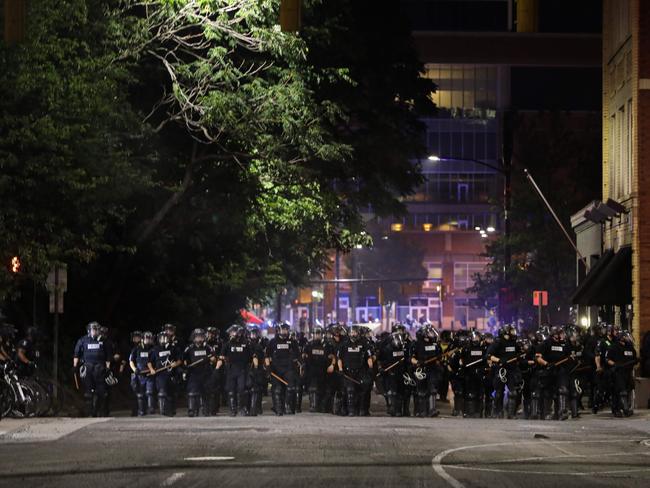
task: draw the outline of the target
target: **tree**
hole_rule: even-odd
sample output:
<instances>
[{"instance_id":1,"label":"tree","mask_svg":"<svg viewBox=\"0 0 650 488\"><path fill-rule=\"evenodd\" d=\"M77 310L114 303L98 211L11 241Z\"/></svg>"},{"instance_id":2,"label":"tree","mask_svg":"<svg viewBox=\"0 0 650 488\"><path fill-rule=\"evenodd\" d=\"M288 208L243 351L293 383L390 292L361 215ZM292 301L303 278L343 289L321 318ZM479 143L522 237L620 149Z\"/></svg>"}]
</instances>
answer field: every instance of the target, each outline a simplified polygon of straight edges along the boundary
<instances>
[{"instance_id":1,"label":"tree","mask_svg":"<svg viewBox=\"0 0 650 488\"><path fill-rule=\"evenodd\" d=\"M600 144L599 114L542 113L528 116L519 115L516 119L512 188L511 238L509 242L512 254L511 265L507 271L507 279L511 302L510 306L515 316L533 321L536 316L532 302L532 290L548 290L550 303L547 320L556 323L569 320L569 298L575 287L575 273L576 253L524 175L523 168L528 168L566 228L571 229L570 216L592 199L597 198L600 191ZM504 238L500 237L487 246L486 253L492 260L486 272L475 276L475 285L470 291L476 293L484 300L497 296L503 284L502 279Z\"/></svg>"},{"instance_id":2,"label":"tree","mask_svg":"<svg viewBox=\"0 0 650 488\"><path fill-rule=\"evenodd\" d=\"M147 147L147 132L125 98L130 80L128 66L111 63L114 54L110 47L116 23L115 17L103 9L103 1L64 0L56 3L40 1L30 2L26 41L16 45L0 45L0 193L3 203L0 219L0 257L5 264L12 255L20 256L25 272L38 281L42 281L53 262L75 261L88 263L107 250L120 249L120 242L109 242L105 237L111 227L123 223L131 212L129 201L133 194L149 186L151 147ZM7 294L12 284L5 272L0 272L0 296Z\"/></svg>"},{"instance_id":3,"label":"tree","mask_svg":"<svg viewBox=\"0 0 650 488\"><path fill-rule=\"evenodd\" d=\"M84 252L58 254L62 244L47 253L42 269L57 259L70 263L67 320L78 321L97 318L119 328L154 327L165 321L181 320L187 327L216 320L226 324L248 300L261 301L286 283L299 284L321 269L331 248L348 249L364 239L361 211L371 205L385 212L400 208L398 197L410 191L420 174L409 162L421 146L417 120L419 105L428 105L429 83L418 81L421 67L408 45L408 30L393 28L386 14L382 21L386 32L396 32L383 41L383 47L393 49L389 65L366 64L370 43L361 32L350 38L347 27L363 21L362 13L350 1L325 29L317 20L331 7L318 1L305 2L305 31L297 35L277 30L278 0L152 0L115 2L94 0L84 9L80 0L65 3L62 10L36 5L40 15L29 17L47 26L44 44L25 44L22 55L56 74L58 127L67 135L67 122L83 119L84 132L61 142L61 147L76 148L70 186L61 187L61 200L80 198L77 207L49 207L50 213L38 213L44 202L33 202L33 214L49 222L63 220L76 232L92 240ZM69 49L59 56L79 79L78 100L68 100L58 58L42 57L60 45ZM37 172L33 184L46 186L64 176L56 165L49 180ZM353 56L336 54L350 40L366 44ZM47 90L47 78L35 81L39 90ZM85 166L101 170L95 182ZM48 154L35 145L32 151L46 160ZM374 100L359 104L359 93L371 96ZM7 111L21 114L18 100ZM48 240L35 237L33 249ZM16 235L17 219L7 226ZM42 160L34 166L40 171L47 167ZM29 228L40 226L35 217Z\"/></svg>"}]
</instances>

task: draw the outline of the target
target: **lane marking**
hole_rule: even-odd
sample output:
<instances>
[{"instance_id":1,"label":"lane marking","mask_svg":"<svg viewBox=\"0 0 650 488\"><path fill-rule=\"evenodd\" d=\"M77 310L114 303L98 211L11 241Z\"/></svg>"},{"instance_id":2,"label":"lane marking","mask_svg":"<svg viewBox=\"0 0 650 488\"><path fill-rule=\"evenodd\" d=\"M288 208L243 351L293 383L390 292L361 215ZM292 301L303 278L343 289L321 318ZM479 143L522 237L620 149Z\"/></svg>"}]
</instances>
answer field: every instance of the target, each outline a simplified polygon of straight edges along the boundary
<instances>
[{"instance_id":1,"label":"lane marking","mask_svg":"<svg viewBox=\"0 0 650 488\"><path fill-rule=\"evenodd\" d=\"M571 472L527 471L519 471L491 468L484 468L472 467L464 465L446 465L443 467L442 460L449 455L460 451L485 448L489 447L520 446L533 444L540 444L543 439L531 441L490 443L475 445L463 446L442 451L432 458L432 467L434 472L454 488L465 488L465 485L445 471L445 468L449 468L504 473L543 474L584 476L587 475L627 473L642 471L650 471L650 468L636 469L617 471L605 471L597 473L591 472L585 473L579 472L569 473ZM588 444L642 442L645 440L629 439L610 439L612 440L600 439L602 440L578 441L564 440L555 441L555 444Z\"/></svg>"},{"instance_id":2,"label":"lane marking","mask_svg":"<svg viewBox=\"0 0 650 488\"><path fill-rule=\"evenodd\" d=\"M545 439L538 439L544 444L554 448L561 452L567 456L574 457L574 453L571 452Z\"/></svg>"},{"instance_id":3,"label":"lane marking","mask_svg":"<svg viewBox=\"0 0 650 488\"><path fill-rule=\"evenodd\" d=\"M186 472L177 472L175 473L174 473L164 480L161 486L166 487L172 486L172 485L185 476Z\"/></svg>"},{"instance_id":4,"label":"lane marking","mask_svg":"<svg viewBox=\"0 0 650 488\"><path fill-rule=\"evenodd\" d=\"M229 456L205 456L201 457L189 457L183 459L186 461L224 461L233 460L236 458Z\"/></svg>"}]
</instances>

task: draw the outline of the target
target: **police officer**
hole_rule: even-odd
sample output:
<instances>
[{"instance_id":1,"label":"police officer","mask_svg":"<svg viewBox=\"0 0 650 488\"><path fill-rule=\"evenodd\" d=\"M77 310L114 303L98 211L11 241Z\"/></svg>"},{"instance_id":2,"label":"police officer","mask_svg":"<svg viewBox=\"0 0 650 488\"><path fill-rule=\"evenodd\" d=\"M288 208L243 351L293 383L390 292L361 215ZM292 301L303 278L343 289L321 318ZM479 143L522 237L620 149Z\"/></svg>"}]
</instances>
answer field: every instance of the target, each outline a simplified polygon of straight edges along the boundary
<instances>
[{"instance_id":1,"label":"police officer","mask_svg":"<svg viewBox=\"0 0 650 488\"><path fill-rule=\"evenodd\" d=\"M619 417L625 416L626 417L633 415L632 392L634 388L633 369L637 362L636 353L632 337L628 331L624 332L617 328L613 329L613 343L606 353L607 366L611 369L611 377L613 385L613 391L615 396L612 400L612 407L614 416Z\"/></svg>"},{"instance_id":2,"label":"police officer","mask_svg":"<svg viewBox=\"0 0 650 488\"><path fill-rule=\"evenodd\" d=\"M228 394L228 400L231 416L237 416L238 407L240 416L246 416L249 414L248 409L248 403L246 398L247 390L250 386L250 381L249 372L251 367L258 368L259 364L258 359L246 339L246 334L244 329L238 325L232 325L228 330L228 340L223 346L216 368L220 369L226 364L226 390Z\"/></svg>"},{"instance_id":3,"label":"police officer","mask_svg":"<svg viewBox=\"0 0 650 488\"><path fill-rule=\"evenodd\" d=\"M571 417L576 418L580 416L579 412L582 408L582 398L583 392L589 388L591 373L591 366L585 364L584 346L582 337L579 329L574 326L566 326L566 333L571 347L572 353L576 361L569 371L569 397L570 403Z\"/></svg>"},{"instance_id":4,"label":"police officer","mask_svg":"<svg viewBox=\"0 0 650 488\"><path fill-rule=\"evenodd\" d=\"M368 416L369 412L365 410L365 405L359 401L365 393L366 389L371 386L371 380L368 373L372 370L373 365L371 353L364 345L361 339L361 327L357 325L353 325L350 330L348 339L339 350L338 361L338 366L339 370L343 376L346 395L348 416Z\"/></svg>"},{"instance_id":5,"label":"police officer","mask_svg":"<svg viewBox=\"0 0 650 488\"><path fill-rule=\"evenodd\" d=\"M112 393L113 389L118 383L118 379L124 371L126 362L123 358L115 341L110 336L110 331L108 327L104 325L100 325L100 329L99 340L108 345L112 353L110 360L110 364L107 372L106 381L107 386L106 391L107 392L104 404L104 416L110 416Z\"/></svg>"},{"instance_id":6,"label":"police officer","mask_svg":"<svg viewBox=\"0 0 650 488\"><path fill-rule=\"evenodd\" d=\"M406 369L407 353L406 346L401 331L397 330L393 327L393 332L378 345L377 357L379 378L382 382L387 406L387 414L393 417L402 417L402 398L404 387L404 381L403 376Z\"/></svg>"},{"instance_id":7,"label":"police officer","mask_svg":"<svg viewBox=\"0 0 650 488\"><path fill-rule=\"evenodd\" d=\"M482 335L482 344L486 351L486 366L483 372L482 395L481 417L486 418L491 417L493 412L493 391L494 369L487 356L487 351L494 342L494 337L492 333L488 332Z\"/></svg>"},{"instance_id":8,"label":"police officer","mask_svg":"<svg viewBox=\"0 0 650 488\"><path fill-rule=\"evenodd\" d=\"M477 330L472 330L469 335L469 342L460 353L460 363L463 371L465 402L465 412L467 417L472 418L480 417L481 413L481 405L482 385L486 363L485 353L486 349L482 342L481 334Z\"/></svg>"},{"instance_id":9,"label":"police officer","mask_svg":"<svg viewBox=\"0 0 650 488\"><path fill-rule=\"evenodd\" d=\"M312 413L324 411L322 402L325 394L326 382L327 375L334 372L335 364L335 355L331 345L324 341L322 326L315 326L313 330L310 341L306 345L303 351L303 358L306 370L305 375L309 398L309 411Z\"/></svg>"},{"instance_id":10,"label":"police officer","mask_svg":"<svg viewBox=\"0 0 650 488\"><path fill-rule=\"evenodd\" d=\"M155 384L158 396L159 408L160 415L173 416L175 413L172 407L173 394L172 377L175 373L175 370L183 363L176 347L170 344L168 335L165 331L161 331L157 337L158 344L151 351L148 365L151 375L155 377Z\"/></svg>"},{"instance_id":11,"label":"police officer","mask_svg":"<svg viewBox=\"0 0 650 488\"><path fill-rule=\"evenodd\" d=\"M613 342L612 332L614 326L602 324L599 327L599 337L596 343L594 359L596 369L594 377L595 390L594 399L592 402L592 411L595 415L603 405L607 403L610 392L610 378L611 374L606 361L607 350L612 346ZM616 401L612 399L612 404Z\"/></svg>"},{"instance_id":12,"label":"police officer","mask_svg":"<svg viewBox=\"0 0 650 488\"><path fill-rule=\"evenodd\" d=\"M495 370L493 377L493 387L495 395L493 415L496 418L502 418L504 406L504 391L507 384L509 393L508 397L507 414L508 418L516 418L516 409L522 385L522 378L518 363L521 352L517 343L516 330L513 325L505 325L500 329L498 339L491 345L487 352L487 355Z\"/></svg>"},{"instance_id":13,"label":"police officer","mask_svg":"<svg viewBox=\"0 0 650 488\"><path fill-rule=\"evenodd\" d=\"M536 352L529 337L519 338L518 341L519 348L522 353L522 357L519 362L519 365L522 376L523 384L521 395L521 399L523 406L523 417L528 420L531 416L533 391L532 386L533 382L532 379L536 365Z\"/></svg>"},{"instance_id":14,"label":"police officer","mask_svg":"<svg viewBox=\"0 0 650 488\"><path fill-rule=\"evenodd\" d=\"M149 363L152 350L154 346L153 332L148 331L143 334L142 342L132 349L129 355L129 365L132 372L131 379L131 387L136 397L137 403L137 416L143 416L147 413L151 414L155 413L155 381L154 376L150 374Z\"/></svg>"},{"instance_id":15,"label":"police officer","mask_svg":"<svg viewBox=\"0 0 650 488\"><path fill-rule=\"evenodd\" d=\"M334 358L335 368L328 367L327 371L327 375L325 379L325 391L323 401L323 410L334 415L344 415L342 399L344 395L344 391L342 385L342 377L338 374L334 374L337 370L337 361L339 349L342 344L341 334L338 324L330 324L325 332L325 344L327 344Z\"/></svg>"},{"instance_id":16,"label":"police officer","mask_svg":"<svg viewBox=\"0 0 650 488\"><path fill-rule=\"evenodd\" d=\"M270 371L272 388L272 397L273 409L277 415L283 415L285 411L285 406L288 407L286 413L295 414L296 404L296 389L298 385L297 362L300 357L300 352L297 342L290 337L290 328L288 323L283 323L276 327L275 337L269 341L265 355L265 366Z\"/></svg>"},{"instance_id":17,"label":"police officer","mask_svg":"<svg viewBox=\"0 0 650 488\"><path fill-rule=\"evenodd\" d=\"M448 372L454 398L454 404L452 412L452 416L463 416L465 413L464 400L465 394L464 390L465 382L464 373L465 373L462 362L462 351L469 345L469 338L465 330L461 330L456 335L452 344L452 350L447 353L444 363Z\"/></svg>"},{"instance_id":18,"label":"police officer","mask_svg":"<svg viewBox=\"0 0 650 488\"><path fill-rule=\"evenodd\" d=\"M249 415L253 416L262 415L262 398L267 386L267 380L262 367L253 367L250 371L250 396ZM261 332L258 326L254 325L248 327L248 341L252 350L254 357L260 358L264 357L265 346L262 340Z\"/></svg>"},{"instance_id":19,"label":"police officer","mask_svg":"<svg viewBox=\"0 0 650 488\"><path fill-rule=\"evenodd\" d=\"M565 331L560 326L552 326L550 330L550 338L545 342L540 350L536 355L538 364L548 369L550 373L549 388L545 391L546 415L547 420L552 419L548 410L549 399L556 399L554 417L564 420L568 419L569 415L568 405L569 391L569 371L573 364L573 355L571 346L566 339Z\"/></svg>"},{"instance_id":20,"label":"police officer","mask_svg":"<svg viewBox=\"0 0 650 488\"><path fill-rule=\"evenodd\" d=\"M87 334L79 339L75 345L73 363L75 374L79 374L83 384L87 415L95 417L105 412L106 408L105 404L107 395L106 377L112 356L112 352L109 345L100 340L100 324L96 322L90 322L87 326Z\"/></svg>"},{"instance_id":21,"label":"police officer","mask_svg":"<svg viewBox=\"0 0 650 488\"><path fill-rule=\"evenodd\" d=\"M208 381L207 389L208 401L208 412L210 416L218 415L221 401L221 393L223 386L223 371L215 368L211 368L211 372ZM223 344L218 327L211 326L206 328L206 344L210 347L214 354L220 354Z\"/></svg>"},{"instance_id":22,"label":"police officer","mask_svg":"<svg viewBox=\"0 0 650 488\"><path fill-rule=\"evenodd\" d=\"M177 400L180 392L179 387L181 380L180 368L176 367L170 371L168 388L169 396L168 401L172 416L176 415ZM177 329L175 325L170 323L165 323L163 329L168 338L167 342L175 357L182 361L182 357L184 348L177 335Z\"/></svg>"},{"instance_id":23,"label":"police officer","mask_svg":"<svg viewBox=\"0 0 650 488\"><path fill-rule=\"evenodd\" d=\"M188 417L198 416L200 412L204 416L208 416L208 399L207 390L208 382L213 368L213 364L216 360L211 349L205 342L206 335L204 330L200 328L193 329L191 337L191 343L185 350L183 356L186 369L187 379L187 387Z\"/></svg>"},{"instance_id":24,"label":"police officer","mask_svg":"<svg viewBox=\"0 0 650 488\"><path fill-rule=\"evenodd\" d=\"M443 352L439 340L439 334L437 330L433 325L430 324L423 327L420 332L416 335L416 339L412 347L410 362L415 369L416 374L420 370L419 376L423 373L423 377L417 382L417 394L416 413L420 416L438 417L439 412L436 406L436 399L443 369L441 363Z\"/></svg>"},{"instance_id":25,"label":"police officer","mask_svg":"<svg viewBox=\"0 0 650 488\"><path fill-rule=\"evenodd\" d=\"M35 327L29 327L27 330L24 338L17 343L16 348L16 353L17 373L21 378L34 376L37 365L37 361L40 355L36 343L38 332Z\"/></svg>"}]
</instances>

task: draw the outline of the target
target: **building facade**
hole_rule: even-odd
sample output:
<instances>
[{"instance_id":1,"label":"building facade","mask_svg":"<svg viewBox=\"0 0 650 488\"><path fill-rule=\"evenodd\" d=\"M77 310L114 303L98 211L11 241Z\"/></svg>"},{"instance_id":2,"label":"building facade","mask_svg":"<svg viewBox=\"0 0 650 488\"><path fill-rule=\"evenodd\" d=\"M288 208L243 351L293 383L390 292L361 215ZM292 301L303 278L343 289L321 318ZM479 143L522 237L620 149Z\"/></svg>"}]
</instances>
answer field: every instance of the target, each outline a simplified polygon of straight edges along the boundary
<instances>
[{"instance_id":1,"label":"building facade","mask_svg":"<svg viewBox=\"0 0 650 488\"><path fill-rule=\"evenodd\" d=\"M603 43L603 202L612 199L626 207L627 212L603 223L603 249L617 252L629 246L632 250L631 269L631 303L619 305L613 320L621 322L627 319L638 345L645 333L650 330L650 3L642 0L606 0L604 4ZM629 310L620 310L627 306Z\"/></svg>"}]
</instances>

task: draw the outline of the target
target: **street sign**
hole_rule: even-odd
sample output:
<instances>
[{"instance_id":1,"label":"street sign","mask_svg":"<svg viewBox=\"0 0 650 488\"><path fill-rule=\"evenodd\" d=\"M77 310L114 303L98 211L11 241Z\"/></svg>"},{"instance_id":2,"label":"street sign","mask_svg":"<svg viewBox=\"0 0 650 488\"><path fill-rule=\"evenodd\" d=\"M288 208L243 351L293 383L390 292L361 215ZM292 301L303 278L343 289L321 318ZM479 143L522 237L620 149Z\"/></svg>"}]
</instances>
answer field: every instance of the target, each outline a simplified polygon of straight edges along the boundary
<instances>
[{"instance_id":1,"label":"street sign","mask_svg":"<svg viewBox=\"0 0 650 488\"><path fill-rule=\"evenodd\" d=\"M55 314L63 313L64 309L64 294L67 290L67 269L65 265L59 265L52 269L48 275L46 283L46 287L49 293L49 312Z\"/></svg>"},{"instance_id":2,"label":"street sign","mask_svg":"<svg viewBox=\"0 0 650 488\"><path fill-rule=\"evenodd\" d=\"M548 292L546 291L533 291L533 305L538 307L541 306L548 306Z\"/></svg>"}]
</instances>

